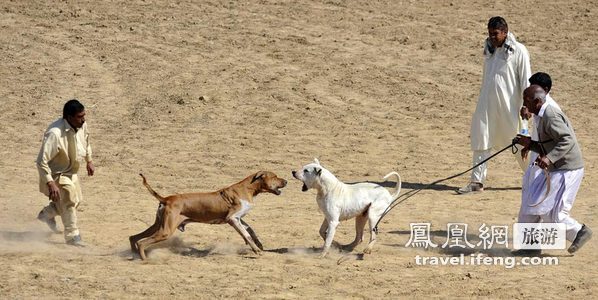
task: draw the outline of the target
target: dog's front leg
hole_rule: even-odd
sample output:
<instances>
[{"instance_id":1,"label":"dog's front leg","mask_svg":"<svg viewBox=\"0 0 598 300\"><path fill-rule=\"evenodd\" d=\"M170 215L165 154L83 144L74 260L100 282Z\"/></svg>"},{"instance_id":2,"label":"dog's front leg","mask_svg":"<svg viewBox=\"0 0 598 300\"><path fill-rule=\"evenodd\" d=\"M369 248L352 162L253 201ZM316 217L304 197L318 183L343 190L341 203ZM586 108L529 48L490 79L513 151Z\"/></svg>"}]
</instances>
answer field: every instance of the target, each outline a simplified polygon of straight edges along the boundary
<instances>
[{"instance_id":1,"label":"dog's front leg","mask_svg":"<svg viewBox=\"0 0 598 300\"><path fill-rule=\"evenodd\" d=\"M257 247L261 250L263 250L263 246L254 231L244 220L240 219L240 221L247 231L255 243Z\"/></svg>"},{"instance_id":2,"label":"dog's front leg","mask_svg":"<svg viewBox=\"0 0 598 300\"><path fill-rule=\"evenodd\" d=\"M247 231L241 223L236 217L233 217L228 219L227 223L231 225L243 238L247 244L249 244L252 249L256 254L261 255L261 249L256 246L256 245Z\"/></svg>"},{"instance_id":3,"label":"dog's front leg","mask_svg":"<svg viewBox=\"0 0 598 300\"><path fill-rule=\"evenodd\" d=\"M326 218L323 221L319 230L319 233L322 238L325 242L326 239L326 237L328 226L328 222Z\"/></svg>"},{"instance_id":4,"label":"dog's front leg","mask_svg":"<svg viewBox=\"0 0 598 300\"><path fill-rule=\"evenodd\" d=\"M328 225L326 237L324 247L320 257L321 258L325 257L328 253L333 241L336 229L337 225L338 227L339 221L337 220L332 220L327 222Z\"/></svg>"}]
</instances>

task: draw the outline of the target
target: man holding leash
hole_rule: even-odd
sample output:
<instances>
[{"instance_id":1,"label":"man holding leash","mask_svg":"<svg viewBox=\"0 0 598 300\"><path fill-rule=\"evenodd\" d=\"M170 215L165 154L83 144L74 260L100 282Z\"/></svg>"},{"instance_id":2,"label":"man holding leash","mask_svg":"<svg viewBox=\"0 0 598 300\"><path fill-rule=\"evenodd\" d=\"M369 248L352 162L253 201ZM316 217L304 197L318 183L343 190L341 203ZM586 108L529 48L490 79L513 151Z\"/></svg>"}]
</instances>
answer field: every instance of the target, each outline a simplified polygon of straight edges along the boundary
<instances>
[{"instance_id":1,"label":"man holding leash","mask_svg":"<svg viewBox=\"0 0 598 300\"><path fill-rule=\"evenodd\" d=\"M63 117L53 122L45 132L41 148L36 163L39 174L40 192L44 193L50 200L50 204L42 209L37 218L48 225L55 232L59 232L56 225L55 217L60 215L64 228L64 235L67 244L82 247L83 245L77 225L76 210L82 198L81 189L77 173L83 160L85 160L88 175L93 177L95 170L91 156L91 147L89 141L89 135L85 121L85 108L77 99L67 101L63 109Z\"/></svg>"},{"instance_id":2,"label":"man holding leash","mask_svg":"<svg viewBox=\"0 0 598 300\"><path fill-rule=\"evenodd\" d=\"M530 85L539 85L546 93L545 103L550 106L554 106L556 109L561 110L560 106L556 102L549 93L551 91L552 83L551 77L547 73L537 72L530 77L529 81ZM537 164L535 161L538 155L537 153L532 151L529 160L528 168L524 174L522 186L524 190L533 182L535 178L539 176L543 171ZM539 141L538 132L540 118L536 116L535 118L525 105L521 109L521 117L525 120L532 120L532 125L529 131L532 141ZM522 148L521 153L523 160L527 158L530 148Z\"/></svg>"},{"instance_id":3,"label":"man holding leash","mask_svg":"<svg viewBox=\"0 0 598 300\"><path fill-rule=\"evenodd\" d=\"M572 124L565 114L556 105L549 105L546 99L547 93L538 85L532 85L524 90L524 104L528 111L539 119L537 130L538 141L534 141L530 137L518 136L516 141L521 145L538 154L534 164L546 172L535 173L532 167L528 168L524 177L524 182L522 190L522 202L518 222L523 223L537 223L541 222L562 223L566 224L566 239L572 242L567 252L573 253L580 249L592 236L592 232L589 227L578 222L569 215L574 202L584 174L583 161L580 148ZM532 256L541 254L541 250L519 250L515 254Z\"/></svg>"},{"instance_id":4,"label":"man holding leash","mask_svg":"<svg viewBox=\"0 0 598 300\"><path fill-rule=\"evenodd\" d=\"M556 102L549 93L550 93L552 85L552 81L550 76L546 73L542 72L537 72L530 77L529 80L530 85L539 85L546 93L546 104L551 105L560 110L560 106ZM539 118L533 118L533 114L524 106L522 106L521 111L521 119L528 120L533 119L533 126L530 130L532 140L538 141L538 135L537 130L539 123ZM522 154L525 158L529 149L522 149ZM535 165L533 163L536 157L532 156L530 160L532 163L529 165Z\"/></svg>"},{"instance_id":5,"label":"man holding leash","mask_svg":"<svg viewBox=\"0 0 598 300\"><path fill-rule=\"evenodd\" d=\"M493 148L506 146L510 144L513 136L517 134L521 124L519 115L523 100L521 96L524 90L528 85L527 81L531 74L529 54L525 46L515 40L515 36L509 31L506 21L501 17L496 16L490 19L488 23L488 38L486 39L484 51L485 59L481 89L475 112L472 119L470 136L471 140L471 148L473 152L473 165L477 165L490 156ZM487 164L485 163L472 170L470 183L456 191L460 194L482 191L487 173ZM524 171L526 166L519 154L515 156Z\"/></svg>"}]
</instances>

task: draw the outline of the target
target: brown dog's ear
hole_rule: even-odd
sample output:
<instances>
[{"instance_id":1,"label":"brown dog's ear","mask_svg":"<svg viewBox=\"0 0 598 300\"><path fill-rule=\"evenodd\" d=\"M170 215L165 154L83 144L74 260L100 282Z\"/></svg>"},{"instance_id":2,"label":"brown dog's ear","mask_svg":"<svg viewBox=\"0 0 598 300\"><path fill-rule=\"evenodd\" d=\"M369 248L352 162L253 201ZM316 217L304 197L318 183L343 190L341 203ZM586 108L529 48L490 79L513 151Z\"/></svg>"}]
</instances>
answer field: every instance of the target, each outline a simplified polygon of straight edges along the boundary
<instances>
[{"instance_id":1,"label":"brown dog's ear","mask_svg":"<svg viewBox=\"0 0 598 300\"><path fill-rule=\"evenodd\" d=\"M261 179L263 177L264 173L260 171L261 172L256 173L252 179L250 183L252 183L259 179Z\"/></svg>"}]
</instances>

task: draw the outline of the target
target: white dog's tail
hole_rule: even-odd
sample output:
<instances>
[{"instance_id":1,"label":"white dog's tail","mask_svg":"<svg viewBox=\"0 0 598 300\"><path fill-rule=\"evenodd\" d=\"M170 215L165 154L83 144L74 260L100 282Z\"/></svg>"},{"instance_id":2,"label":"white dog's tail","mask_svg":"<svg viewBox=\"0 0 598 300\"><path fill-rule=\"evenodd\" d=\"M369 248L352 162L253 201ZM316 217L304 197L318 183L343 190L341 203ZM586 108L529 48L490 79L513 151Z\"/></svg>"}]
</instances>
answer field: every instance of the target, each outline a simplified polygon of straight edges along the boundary
<instances>
[{"instance_id":1,"label":"white dog's tail","mask_svg":"<svg viewBox=\"0 0 598 300\"><path fill-rule=\"evenodd\" d=\"M393 172L395 171L389 173L382 179L387 180L392 176L396 176L397 180L396 191L394 195L392 195L392 202L394 202L399 196L401 191L401 187L402 183L400 175L396 172Z\"/></svg>"}]
</instances>

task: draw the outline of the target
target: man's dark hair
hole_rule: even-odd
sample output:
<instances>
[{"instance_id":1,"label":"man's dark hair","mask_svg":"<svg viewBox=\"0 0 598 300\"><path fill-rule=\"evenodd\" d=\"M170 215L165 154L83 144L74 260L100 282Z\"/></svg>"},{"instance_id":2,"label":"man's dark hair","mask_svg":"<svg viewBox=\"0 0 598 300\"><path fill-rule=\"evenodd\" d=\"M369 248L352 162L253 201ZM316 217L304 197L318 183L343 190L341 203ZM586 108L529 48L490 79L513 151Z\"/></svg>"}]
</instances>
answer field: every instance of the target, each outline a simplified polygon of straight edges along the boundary
<instances>
[{"instance_id":1,"label":"man's dark hair","mask_svg":"<svg viewBox=\"0 0 598 300\"><path fill-rule=\"evenodd\" d=\"M499 29L504 31L508 31L508 25L505 19L499 16L491 17L488 23L488 29Z\"/></svg>"},{"instance_id":2,"label":"man's dark hair","mask_svg":"<svg viewBox=\"0 0 598 300\"><path fill-rule=\"evenodd\" d=\"M548 93L550 92L552 84L551 77L546 73L541 72L537 72L530 77L529 80L530 85L538 85L541 87Z\"/></svg>"},{"instance_id":3,"label":"man's dark hair","mask_svg":"<svg viewBox=\"0 0 598 300\"><path fill-rule=\"evenodd\" d=\"M63 118L67 119L67 116L74 116L79 113L83 111L84 111L84 106L77 99L73 99L66 102L63 109Z\"/></svg>"}]
</instances>

